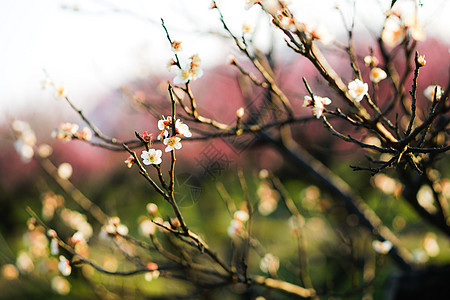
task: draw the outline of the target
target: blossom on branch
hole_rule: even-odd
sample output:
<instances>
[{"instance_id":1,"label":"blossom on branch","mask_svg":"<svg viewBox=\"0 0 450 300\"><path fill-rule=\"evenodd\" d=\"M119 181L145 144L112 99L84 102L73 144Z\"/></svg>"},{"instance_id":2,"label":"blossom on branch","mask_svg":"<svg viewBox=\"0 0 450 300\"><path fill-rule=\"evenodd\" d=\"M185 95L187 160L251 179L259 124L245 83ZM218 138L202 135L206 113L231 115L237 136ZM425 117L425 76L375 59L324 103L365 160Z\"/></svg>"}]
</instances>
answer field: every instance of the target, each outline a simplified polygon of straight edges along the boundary
<instances>
[{"instance_id":1,"label":"blossom on branch","mask_svg":"<svg viewBox=\"0 0 450 300\"><path fill-rule=\"evenodd\" d=\"M134 163L136 162L134 157L131 155L127 158L128 159L123 162L128 165L126 166L129 168L131 168Z\"/></svg>"},{"instance_id":2,"label":"blossom on branch","mask_svg":"<svg viewBox=\"0 0 450 300\"><path fill-rule=\"evenodd\" d=\"M383 69L376 67L370 71L370 80L375 83L377 83L386 78L387 78L387 74L386 73Z\"/></svg>"},{"instance_id":3,"label":"blossom on branch","mask_svg":"<svg viewBox=\"0 0 450 300\"><path fill-rule=\"evenodd\" d=\"M60 270L61 274L65 276L69 276L71 273L71 266L69 260L67 259L62 255L59 258L58 269Z\"/></svg>"},{"instance_id":4,"label":"blossom on branch","mask_svg":"<svg viewBox=\"0 0 450 300\"><path fill-rule=\"evenodd\" d=\"M177 41L172 41L171 44L171 50L175 53L177 53L182 50L181 46L181 42Z\"/></svg>"},{"instance_id":5,"label":"blossom on branch","mask_svg":"<svg viewBox=\"0 0 450 300\"><path fill-rule=\"evenodd\" d=\"M325 109L325 105L329 105L332 101L327 97L314 96L314 100L309 96L305 96L304 99L303 107L311 107L313 115L318 119L321 117Z\"/></svg>"},{"instance_id":6,"label":"blossom on branch","mask_svg":"<svg viewBox=\"0 0 450 300\"><path fill-rule=\"evenodd\" d=\"M142 151L141 158L143 158L143 162L145 165L156 164L161 164L162 160L161 158L162 154L162 152L161 150L149 149L149 151Z\"/></svg>"},{"instance_id":7,"label":"blossom on branch","mask_svg":"<svg viewBox=\"0 0 450 300\"><path fill-rule=\"evenodd\" d=\"M165 152L169 152L175 149L177 150L181 149L182 145L180 141L181 141L181 138L173 136L171 137L165 138L163 141L164 145L166 145Z\"/></svg>"},{"instance_id":8,"label":"blossom on branch","mask_svg":"<svg viewBox=\"0 0 450 300\"><path fill-rule=\"evenodd\" d=\"M368 92L368 84L363 82L358 79L354 80L348 84L348 92L352 100L356 102L360 102Z\"/></svg>"},{"instance_id":9,"label":"blossom on branch","mask_svg":"<svg viewBox=\"0 0 450 300\"><path fill-rule=\"evenodd\" d=\"M186 64L187 65L183 68L176 70L177 75L176 76L173 80L174 85L175 84L183 84L188 82L191 80L195 80L199 78L203 75L203 71L200 68L200 63L201 61L198 55L199 54L195 54L190 57L190 63Z\"/></svg>"},{"instance_id":10,"label":"blossom on branch","mask_svg":"<svg viewBox=\"0 0 450 300\"><path fill-rule=\"evenodd\" d=\"M406 31L404 27L400 24L398 20L394 19L396 17L392 16L388 18L387 17L381 36L382 41L391 47L394 47L401 43L405 38L406 36Z\"/></svg>"},{"instance_id":11,"label":"blossom on branch","mask_svg":"<svg viewBox=\"0 0 450 300\"><path fill-rule=\"evenodd\" d=\"M436 100L439 100L444 92L442 87L438 85L430 85L424 90L424 94L430 101L434 101L434 98L436 98Z\"/></svg>"}]
</instances>

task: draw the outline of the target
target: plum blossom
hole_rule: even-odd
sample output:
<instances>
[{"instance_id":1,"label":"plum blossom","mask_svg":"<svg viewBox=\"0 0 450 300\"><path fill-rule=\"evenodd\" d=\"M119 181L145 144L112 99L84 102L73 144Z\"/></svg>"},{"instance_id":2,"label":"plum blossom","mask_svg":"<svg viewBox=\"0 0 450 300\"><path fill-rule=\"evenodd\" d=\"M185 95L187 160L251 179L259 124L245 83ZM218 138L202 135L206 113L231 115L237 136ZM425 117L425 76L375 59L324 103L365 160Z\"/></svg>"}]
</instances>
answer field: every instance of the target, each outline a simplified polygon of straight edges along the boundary
<instances>
[{"instance_id":1,"label":"plum blossom","mask_svg":"<svg viewBox=\"0 0 450 300\"><path fill-rule=\"evenodd\" d=\"M192 133L191 133L189 128L188 125L185 124L180 121L180 119L177 119L175 125L175 126L177 133L181 135L181 136L190 137L192 136Z\"/></svg>"},{"instance_id":2,"label":"plum blossom","mask_svg":"<svg viewBox=\"0 0 450 300\"><path fill-rule=\"evenodd\" d=\"M365 65L369 67L369 66L376 67L379 63L379 61L377 57L373 56L366 56L365 55L364 60Z\"/></svg>"},{"instance_id":3,"label":"plum blossom","mask_svg":"<svg viewBox=\"0 0 450 300\"><path fill-rule=\"evenodd\" d=\"M348 84L348 92L352 100L356 102L360 102L368 92L368 84L363 82L358 79L354 80Z\"/></svg>"},{"instance_id":4,"label":"plum blossom","mask_svg":"<svg viewBox=\"0 0 450 300\"><path fill-rule=\"evenodd\" d=\"M198 55L199 54L195 54L190 57L190 63L186 64L187 65L183 68L179 69L176 70L176 76L173 80L174 85L175 84L181 84L186 83L192 80L195 80L199 78L203 75L203 71L200 68L200 63L201 61Z\"/></svg>"},{"instance_id":5,"label":"plum blossom","mask_svg":"<svg viewBox=\"0 0 450 300\"><path fill-rule=\"evenodd\" d=\"M280 263L278 258L272 254L270 253L268 253L261 259L260 264L260 269L265 273L276 273L276 272L279 268L279 263Z\"/></svg>"},{"instance_id":6,"label":"plum blossom","mask_svg":"<svg viewBox=\"0 0 450 300\"><path fill-rule=\"evenodd\" d=\"M165 148L165 152L169 152L174 150L174 149L178 150L181 149L182 145L180 141L181 141L181 138L173 136L174 137L169 137L164 139L162 143L168 147Z\"/></svg>"},{"instance_id":7,"label":"plum blossom","mask_svg":"<svg viewBox=\"0 0 450 300\"><path fill-rule=\"evenodd\" d=\"M315 39L321 41L321 43L325 45L329 45L334 39L333 35L330 32L326 26L322 23L317 24L313 23L309 24L306 24L306 31L312 39Z\"/></svg>"},{"instance_id":8,"label":"plum blossom","mask_svg":"<svg viewBox=\"0 0 450 300\"><path fill-rule=\"evenodd\" d=\"M373 249L378 253L382 254L386 254L391 250L393 246L392 242L388 241L383 241L383 242L376 240L372 242Z\"/></svg>"},{"instance_id":9,"label":"plum blossom","mask_svg":"<svg viewBox=\"0 0 450 300\"><path fill-rule=\"evenodd\" d=\"M434 101L435 96L437 101L438 100L439 100L444 92L442 87L438 85L430 85L424 90L424 94L428 100L429 99L430 101Z\"/></svg>"},{"instance_id":10,"label":"plum blossom","mask_svg":"<svg viewBox=\"0 0 450 300\"><path fill-rule=\"evenodd\" d=\"M380 68L376 67L370 71L370 80L375 83L377 83L386 78L387 76L386 72Z\"/></svg>"},{"instance_id":11,"label":"plum blossom","mask_svg":"<svg viewBox=\"0 0 450 300\"><path fill-rule=\"evenodd\" d=\"M261 4L261 1L257 0L246 0L245 9L247 10L251 8L252 7L257 4Z\"/></svg>"},{"instance_id":12,"label":"plum blossom","mask_svg":"<svg viewBox=\"0 0 450 300\"><path fill-rule=\"evenodd\" d=\"M177 53L182 50L181 43L182 42L176 41L172 41L171 44L171 50L175 53Z\"/></svg>"},{"instance_id":13,"label":"plum blossom","mask_svg":"<svg viewBox=\"0 0 450 300\"><path fill-rule=\"evenodd\" d=\"M52 137L56 139L60 139L66 141L70 141L73 137L77 137L77 134L79 127L77 124L71 123L65 122L67 123L62 123L59 128L52 131Z\"/></svg>"},{"instance_id":14,"label":"plum blossom","mask_svg":"<svg viewBox=\"0 0 450 300\"><path fill-rule=\"evenodd\" d=\"M155 165L161 164L162 160L161 158L162 154L162 152L161 150L149 149L149 151L142 151L141 158L143 158L143 163L146 165L156 164Z\"/></svg>"},{"instance_id":15,"label":"plum blossom","mask_svg":"<svg viewBox=\"0 0 450 300\"><path fill-rule=\"evenodd\" d=\"M65 276L69 276L71 273L71 266L69 260L67 259L62 255L59 258L58 269L60 270L61 274Z\"/></svg>"},{"instance_id":16,"label":"plum blossom","mask_svg":"<svg viewBox=\"0 0 450 300\"><path fill-rule=\"evenodd\" d=\"M128 166L126 167L131 168L134 163L136 162L134 157L131 155L123 162Z\"/></svg>"},{"instance_id":17,"label":"plum blossom","mask_svg":"<svg viewBox=\"0 0 450 300\"><path fill-rule=\"evenodd\" d=\"M406 31L404 27L400 24L398 20L394 19L394 16L392 16L388 18L387 19L381 35L382 41L391 47L394 47L401 43L405 38L406 36Z\"/></svg>"},{"instance_id":18,"label":"plum blossom","mask_svg":"<svg viewBox=\"0 0 450 300\"><path fill-rule=\"evenodd\" d=\"M235 219L232 219L227 229L227 234L232 238L236 237L242 234L244 228L244 224L240 221Z\"/></svg>"},{"instance_id":19,"label":"plum blossom","mask_svg":"<svg viewBox=\"0 0 450 300\"><path fill-rule=\"evenodd\" d=\"M314 116L318 119L321 117L325 109L325 105L329 105L332 101L328 98L326 97L314 96L314 102L313 99L309 96L305 96L304 99L303 107L311 107Z\"/></svg>"},{"instance_id":20,"label":"plum blossom","mask_svg":"<svg viewBox=\"0 0 450 300\"><path fill-rule=\"evenodd\" d=\"M172 128L172 117L168 115L166 119L163 115L161 120L158 121L158 129L162 131L158 134L158 135L157 139L160 140L169 136L169 132ZM181 135L182 136L189 137L193 136L189 129L188 125L184 124L180 119L177 119L175 123L175 127L176 133Z\"/></svg>"}]
</instances>

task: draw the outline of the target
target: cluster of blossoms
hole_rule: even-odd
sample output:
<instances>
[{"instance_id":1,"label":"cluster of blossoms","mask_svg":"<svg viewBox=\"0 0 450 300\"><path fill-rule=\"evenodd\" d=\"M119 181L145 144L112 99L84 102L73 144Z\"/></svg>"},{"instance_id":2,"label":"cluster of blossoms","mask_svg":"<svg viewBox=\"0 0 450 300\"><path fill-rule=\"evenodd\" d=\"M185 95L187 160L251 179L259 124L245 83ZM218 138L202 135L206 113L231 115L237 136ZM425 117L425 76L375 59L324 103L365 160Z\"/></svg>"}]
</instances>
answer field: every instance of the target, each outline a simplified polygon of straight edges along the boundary
<instances>
[{"instance_id":1,"label":"cluster of blossoms","mask_svg":"<svg viewBox=\"0 0 450 300\"><path fill-rule=\"evenodd\" d=\"M60 139L65 141L69 141L74 138L88 141L91 140L92 136L92 132L91 131L88 127L84 127L81 131L79 131L79 127L77 124L71 123L62 123L59 128L52 131L52 137L56 139Z\"/></svg>"},{"instance_id":2,"label":"cluster of blossoms","mask_svg":"<svg viewBox=\"0 0 450 300\"><path fill-rule=\"evenodd\" d=\"M278 271L280 263L278 257L277 257L270 253L266 253L262 258L260 262L260 269L265 273L272 274L276 274L277 270Z\"/></svg>"},{"instance_id":3,"label":"cluster of blossoms","mask_svg":"<svg viewBox=\"0 0 450 300\"><path fill-rule=\"evenodd\" d=\"M121 224L121 221L119 217L113 217L108 220L108 224L107 224L103 226L101 231L100 232L100 236L101 238L105 238L108 236L112 236L121 235L125 236L127 235L129 231L127 226L123 224Z\"/></svg>"},{"instance_id":4,"label":"cluster of blossoms","mask_svg":"<svg viewBox=\"0 0 450 300\"><path fill-rule=\"evenodd\" d=\"M179 135L185 137L191 137L192 135L188 125L184 124L180 119L177 119L173 125L172 116L162 116L162 119L158 121L158 128L160 132L157 137L158 140L162 140L164 145L166 145L165 152L168 152L181 149L182 145L181 142L181 138L175 135ZM162 151L158 149L150 149L142 151L141 156L145 165L158 165L162 163ZM144 132L142 136L142 140L147 143L151 144L153 135ZM137 162L136 161L133 155L130 155L125 162L130 169L133 164ZM174 130L172 137L169 132L173 131Z\"/></svg>"},{"instance_id":5,"label":"cluster of blossoms","mask_svg":"<svg viewBox=\"0 0 450 300\"><path fill-rule=\"evenodd\" d=\"M29 162L34 155L34 147L36 143L36 138L35 134L30 125L26 122L18 120L14 120L12 124L12 128L13 128L16 139L14 146L16 150L21 156L23 162Z\"/></svg>"},{"instance_id":6,"label":"cluster of blossoms","mask_svg":"<svg viewBox=\"0 0 450 300\"><path fill-rule=\"evenodd\" d=\"M417 16L416 14L410 15L404 18L399 12L392 12L388 17L385 22L381 37L384 43L391 47L395 47L404 41L408 34L415 40L422 41L426 38L425 34L422 28L418 23Z\"/></svg>"},{"instance_id":7,"label":"cluster of blossoms","mask_svg":"<svg viewBox=\"0 0 450 300\"><path fill-rule=\"evenodd\" d=\"M184 68L178 68L176 71L176 76L173 80L173 83L178 85L179 84L183 84L188 82L192 80L195 80L199 78L203 75L203 71L200 68L200 64L201 60L197 53L193 55L189 57L189 61L185 66ZM172 59L170 63L171 66L175 63Z\"/></svg>"}]
</instances>

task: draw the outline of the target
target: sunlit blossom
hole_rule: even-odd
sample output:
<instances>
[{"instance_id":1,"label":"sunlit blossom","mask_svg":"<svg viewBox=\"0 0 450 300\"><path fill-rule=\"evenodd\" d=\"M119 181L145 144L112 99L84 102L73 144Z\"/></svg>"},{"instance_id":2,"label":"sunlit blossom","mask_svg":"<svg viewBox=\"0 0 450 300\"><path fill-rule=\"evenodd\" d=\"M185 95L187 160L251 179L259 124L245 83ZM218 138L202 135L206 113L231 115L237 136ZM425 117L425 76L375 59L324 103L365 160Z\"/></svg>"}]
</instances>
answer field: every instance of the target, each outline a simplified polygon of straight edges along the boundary
<instances>
[{"instance_id":1,"label":"sunlit blossom","mask_svg":"<svg viewBox=\"0 0 450 300\"><path fill-rule=\"evenodd\" d=\"M368 84L363 82L359 79L355 79L348 84L348 92L352 100L356 102L360 102L368 92Z\"/></svg>"},{"instance_id":2,"label":"sunlit blossom","mask_svg":"<svg viewBox=\"0 0 450 300\"><path fill-rule=\"evenodd\" d=\"M149 151L142 151L141 158L143 159L143 163L146 165L156 164L161 164L162 160L161 157L162 155L162 151L158 149L159 150L151 149L147 150Z\"/></svg>"},{"instance_id":3,"label":"sunlit blossom","mask_svg":"<svg viewBox=\"0 0 450 300\"><path fill-rule=\"evenodd\" d=\"M387 75L385 71L380 68L376 67L372 69L371 68L370 75L370 80L375 83L377 83L386 78L387 78Z\"/></svg>"},{"instance_id":4,"label":"sunlit blossom","mask_svg":"<svg viewBox=\"0 0 450 300\"><path fill-rule=\"evenodd\" d=\"M165 148L165 152L169 152L174 150L174 149L178 150L181 149L182 145L180 141L181 141L181 138L173 136L174 137L169 137L164 139L162 143L168 147Z\"/></svg>"},{"instance_id":5,"label":"sunlit blossom","mask_svg":"<svg viewBox=\"0 0 450 300\"><path fill-rule=\"evenodd\" d=\"M314 102L311 96L305 96L304 99L303 107L310 107L314 116L318 119L321 117L325 109L325 105L329 105L332 101L328 98L326 97L314 96Z\"/></svg>"}]
</instances>

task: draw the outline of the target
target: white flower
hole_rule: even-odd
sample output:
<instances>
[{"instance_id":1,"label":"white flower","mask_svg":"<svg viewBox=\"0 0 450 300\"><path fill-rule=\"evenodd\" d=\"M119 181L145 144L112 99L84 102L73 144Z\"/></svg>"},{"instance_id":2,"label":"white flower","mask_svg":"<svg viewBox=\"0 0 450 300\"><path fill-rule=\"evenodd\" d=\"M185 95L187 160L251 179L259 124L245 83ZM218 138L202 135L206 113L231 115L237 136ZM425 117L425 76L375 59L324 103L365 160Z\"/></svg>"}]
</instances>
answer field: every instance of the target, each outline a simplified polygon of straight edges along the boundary
<instances>
[{"instance_id":1,"label":"white flower","mask_svg":"<svg viewBox=\"0 0 450 300\"><path fill-rule=\"evenodd\" d=\"M141 158L143 158L143 162L145 165L156 164L161 164L162 160L161 158L162 154L162 151L158 149L158 150L153 149L149 149L149 151L142 151Z\"/></svg>"},{"instance_id":2,"label":"white flower","mask_svg":"<svg viewBox=\"0 0 450 300\"><path fill-rule=\"evenodd\" d=\"M270 253L268 253L261 259L260 264L260 269L265 273L274 273L278 270L279 266L279 260L277 257Z\"/></svg>"},{"instance_id":3,"label":"white flower","mask_svg":"<svg viewBox=\"0 0 450 300\"><path fill-rule=\"evenodd\" d=\"M396 20L395 21L393 17L389 17L386 21L381 35L382 41L388 45L388 46L393 47L401 43L404 39L406 35L406 32L404 27Z\"/></svg>"},{"instance_id":4,"label":"white flower","mask_svg":"<svg viewBox=\"0 0 450 300\"><path fill-rule=\"evenodd\" d=\"M86 241L83 233L79 231L75 232L71 238L72 242L75 244L82 243L86 243Z\"/></svg>"},{"instance_id":5,"label":"white flower","mask_svg":"<svg viewBox=\"0 0 450 300\"><path fill-rule=\"evenodd\" d=\"M156 226L151 220L147 219L144 219L139 225L139 230L140 234L147 237L154 234L156 230Z\"/></svg>"},{"instance_id":6,"label":"white flower","mask_svg":"<svg viewBox=\"0 0 450 300\"><path fill-rule=\"evenodd\" d=\"M262 2L258 0L246 0L245 9L247 10L254 6L254 5L259 4Z\"/></svg>"},{"instance_id":7,"label":"white flower","mask_svg":"<svg viewBox=\"0 0 450 300\"><path fill-rule=\"evenodd\" d=\"M237 210L234 214L234 219L239 221L243 223L247 221L249 218L249 216L247 212L242 210Z\"/></svg>"},{"instance_id":8,"label":"white flower","mask_svg":"<svg viewBox=\"0 0 450 300\"><path fill-rule=\"evenodd\" d=\"M58 98L63 98L67 96L67 92L64 86L62 85L58 85L60 86L56 87L55 92L55 97Z\"/></svg>"},{"instance_id":9,"label":"white flower","mask_svg":"<svg viewBox=\"0 0 450 300\"><path fill-rule=\"evenodd\" d=\"M176 131L181 135L187 137L191 137L192 135L192 134L189 129L188 125L185 124L180 121L180 119L177 119L175 125Z\"/></svg>"},{"instance_id":10,"label":"white flower","mask_svg":"<svg viewBox=\"0 0 450 300\"><path fill-rule=\"evenodd\" d=\"M240 235L242 233L244 226L242 222L238 220L234 219L230 221L230 224L227 229L227 234L232 238L233 238Z\"/></svg>"},{"instance_id":11,"label":"white flower","mask_svg":"<svg viewBox=\"0 0 450 300\"><path fill-rule=\"evenodd\" d=\"M387 76L386 72L380 68L376 67L370 71L370 80L375 83L377 83L386 78Z\"/></svg>"},{"instance_id":12,"label":"white flower","mask_svg":"<svg viewBox=\"0 0 450 300\"><path fill-rule=\"evenodd\" d=\"M164 145L166 145L165 152L169 152L175 149L178 150L182 147L181 140L179 137L172 136L174 137L165 138L163 141Z\"/></svg>"},{"instance_id":13,"label":"white flower","mask_svg":"<svg viewBox=\"0 0 450 300\"><path fill-rule=\"evenodd\" d=\"M331 43L334 39L333 35L330 32L326 26L322 23L318 24L312 23L306 25L306 30L310 37L314 39L320 40L322 44L327 45Z\"/></svg>"},{"instance_id":14,"label":"white flower","mask_svg":"<svg viewBox=\"0 0 450 300\"><path fill-rule=\"evenodd\" d=\"M358 102L360 102L368 92L368 84L364 83L360 80L359 79L355 79L355 80L349 83L348 86L348 92L353 101Z\"/></svg>"},{"instance_id":15,"label":"white flower","mask_svg":"<svg viewBox=\"0 0 450 300\"><path fill-rule=\"evenodd\" d=\"M173 41L171 44L171 50L175 53L177 53L182 50L181 43L182 42L177 41Z\"/></svg>"},{"instance_id":16,"label":"white flower","mask_svg":"<svg viewBox=\"0 0 450 300\"><path fill-rule=\"evenodd\" d=\"M436 100L439 100L444 92L442 87L438 85L430 85L424 90L424 94L430 101L434 101L435 96L436 96Z\"/></svg>"},{"instance_id":17,"label":"white flower","mask_svg":"<svg viewBox=\"0 0 450 300\"><path fill-rule=\"evenodd\" d=\"M69 260L65 258L65 257L61 255L60 258L59 256L60 261L58 264L58 269L60 270L61 274L65 276L69 276L71 273L71 268Z\"/></svg>"},{"instance_id":18,"label":"white flower","mask_svg":"<svg viewBox=\"0 0 450 300\"><path fill-rule=\"evenodd\" d=\"M373 249L378 253L382 254L386 254L392 249L393 245L390 241L385 241L381 242L381 241L376 240L372 242Z\"/></svg>"},{"instance_id":19,"label":"white flower","mask_svg":"<svg viewBox=\"0 0 450 300\"><path fill-rule=\"evenodd\" d=\"M303 107L311 107L314 116L318 119L321 117L325 109L325 105L329 105L332 101L327 97L314 96L314 104L312 98L309 96L305 96L304 99Z\"/></svg>"},{"instance_id":20,"label":"white flower","mask_svg":"<svg viewBox=\"0 0 450 300\"><path fill-rule=\"evenodd\" d=\"M59 253L59 244L57 239L56 238L52 238L51 241L51 255L58 255Z\"/></svg>"},{"instance_id":21,"label":"white flower","mask_svg":"<svg viewBox=\"0 0 450 300\"><path fill-rule=\"evenodd\" d=\"M186 64L184 68L176 70L176 76L173 80L174 84L181 84L186 83L191 80L195 80L199 78L203 75L203 71L200 68L200 63L201 61L198 55L199 54L195 54L190 57L190 63Z\"/></svg>"},{"instance_id":22,"label":"white flower","mask_svg":"<svg viewBox=\"0 0 450 300\"><path fill-rule=\"evenodd\" d=\"M129 230L127 226L123 224L119 224L116 228L116 232L121 235L126 236L128 234Z\"/></svg>"},{"instance_id":23,"label":"white flower","mask_svg":"<svg viewBox=\"0 0 450 300\"><path fill-rule=\"evenodd\" d=\"M370 66L372 65L374 67L378 65L379 63L379 59L378 61L377 57L373 56L366 56L365 55L364 60L366 66Z\"/></svg>"}]
</instances>

